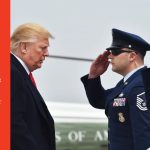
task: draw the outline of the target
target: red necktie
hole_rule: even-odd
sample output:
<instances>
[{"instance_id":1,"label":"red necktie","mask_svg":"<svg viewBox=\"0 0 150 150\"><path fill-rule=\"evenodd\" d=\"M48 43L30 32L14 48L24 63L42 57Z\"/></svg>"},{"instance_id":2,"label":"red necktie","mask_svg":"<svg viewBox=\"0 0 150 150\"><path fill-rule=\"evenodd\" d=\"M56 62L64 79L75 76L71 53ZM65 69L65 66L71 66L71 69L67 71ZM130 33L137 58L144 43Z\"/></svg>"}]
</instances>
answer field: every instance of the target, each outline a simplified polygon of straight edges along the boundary
<instances>
[{"instance_id":1,"label":"red necktie","mask_svg":"<svg viewBox=\"0 0 150 150\"><path fill-rule=\"evenodd\" d=\"M35 81L35 80L31 72L30 71L29 76L34 86L37 87Z\"/></svg>"}]
</instances>

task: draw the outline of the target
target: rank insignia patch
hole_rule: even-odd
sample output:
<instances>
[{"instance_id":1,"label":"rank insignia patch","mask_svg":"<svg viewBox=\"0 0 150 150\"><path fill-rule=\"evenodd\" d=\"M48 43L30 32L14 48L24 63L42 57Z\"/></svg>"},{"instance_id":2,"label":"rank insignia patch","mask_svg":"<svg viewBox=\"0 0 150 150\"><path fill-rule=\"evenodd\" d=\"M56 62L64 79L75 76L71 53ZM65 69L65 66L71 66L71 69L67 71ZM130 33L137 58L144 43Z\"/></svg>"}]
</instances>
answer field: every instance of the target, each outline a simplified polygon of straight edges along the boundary
<instances>
[{"instance_id":1,"label":"rank insignia patch","mask_svg":"<svg viewBox=\"0 0 150 150\"><path fill-rule=\"evenodd\" d=\"M140 93L142 94L137 95L137 101L136 105L140 110L144 111L148 110L146 104L145 92Z\"/></svg>"}]
</instances>

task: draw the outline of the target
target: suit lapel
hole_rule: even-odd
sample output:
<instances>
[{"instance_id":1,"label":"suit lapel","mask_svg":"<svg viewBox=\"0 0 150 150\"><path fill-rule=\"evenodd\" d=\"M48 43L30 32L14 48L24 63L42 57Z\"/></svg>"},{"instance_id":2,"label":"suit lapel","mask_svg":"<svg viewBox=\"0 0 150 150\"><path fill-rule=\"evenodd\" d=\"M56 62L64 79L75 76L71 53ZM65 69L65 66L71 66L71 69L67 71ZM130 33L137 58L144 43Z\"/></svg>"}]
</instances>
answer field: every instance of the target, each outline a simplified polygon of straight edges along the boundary
<instances>
[{"instance_id":1,"label":"suit lapel","mask_svg":"<svg viewBox=\"0 0 150 150\"><path fill-rule=\"evenodd\" d=\"M37 89L31 82L27 80L27 85L31 91L33 96L33 98L36 104L38 109L42 115L45 119L47 121L48 121L50 117L52 120L52 118L50 114L44 101L42 97Z\"/></svg>"},{"instance_id":2,"label":"suit lapel","mask_svg":"<svg viewBox=\"0 0 150 150\"><path fill-rule=\"evenodd\" d=\"M109 103L118 95L121 93L125 85L124 86L123 79L120 81L119 82L109 95L108 94L107 99L105 107L105 114L107 114L108 110Z\"/></svg>"}]
</instances>

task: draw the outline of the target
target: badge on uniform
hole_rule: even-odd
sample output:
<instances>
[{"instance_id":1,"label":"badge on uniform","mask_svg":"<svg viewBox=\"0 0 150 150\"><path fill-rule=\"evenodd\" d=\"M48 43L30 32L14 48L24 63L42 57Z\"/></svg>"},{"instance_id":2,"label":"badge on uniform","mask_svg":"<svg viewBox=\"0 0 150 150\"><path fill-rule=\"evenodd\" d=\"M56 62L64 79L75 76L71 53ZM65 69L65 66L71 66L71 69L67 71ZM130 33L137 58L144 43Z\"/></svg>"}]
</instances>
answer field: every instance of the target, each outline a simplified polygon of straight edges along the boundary
<instances>
[{"instance_id":1,"label":"badge on uniform","mask_svg":"<svg viewBox=\"0 0 150 150\"><path fill-rule=\"evenodd\" d=\"M140 110L144 111L148 110L146 104L145 92L143 92L137 95L137 100L136 105Z\"/></svg>"},{"instance_id":2,"label":"badge on uniform","mask_svg":"<svg viewBox=\"0 0 150 150\"><path fill-rule=\"evenodd\" d=\"M126 98L120 97L116 98L115 98L113 102L113 107L125 106L126 102Z\"/></svg>"},{"instance_id":3,"label":"badge on uniform","mask_svg":"<svg viewBox=\"0 0 150 150\"><path fill-rule=\"evenodd\" d=\"M121 92L118 97L123 97L125 95L123 94L125 93Z\"/></svg>"},{"instance_id":4,"label":"badge on uniform","mask_svg":"<svg viewBox=\"0 0 150 150\"><path fill-rule=\"evenodd\" d=\"M119 112L118 114L119 118L118 118L120 122L123 122L121 123L125 122L125 118L123 114L124 113Z\"/></svg>"}]
</instances>

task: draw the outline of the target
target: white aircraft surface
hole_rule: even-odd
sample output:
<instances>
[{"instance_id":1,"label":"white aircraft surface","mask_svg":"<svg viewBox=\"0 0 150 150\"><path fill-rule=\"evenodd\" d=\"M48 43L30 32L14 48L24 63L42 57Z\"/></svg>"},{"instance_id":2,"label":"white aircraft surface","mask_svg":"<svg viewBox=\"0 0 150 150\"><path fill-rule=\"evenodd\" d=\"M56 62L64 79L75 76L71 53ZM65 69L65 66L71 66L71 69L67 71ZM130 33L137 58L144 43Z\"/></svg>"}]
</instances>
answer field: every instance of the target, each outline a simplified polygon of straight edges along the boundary
<instances>
[{"instance_id":1,"label":"white aircraft surface","mask_svg":"<svg viewBox=\"0 0 150 150\"><path fill-rule=\"evenodd\" d=\"M99 110L94 108L88 104L67 103L62 103L58 102L58 103L51 102L47 102L47 105L50 112L53 117L55 122L56 132L56 142L57 150L94 150L107 150L107 140L108 136L107 129L107 125L108 121L104 113L104 110Z\"/></svg>"}]
</instances>

